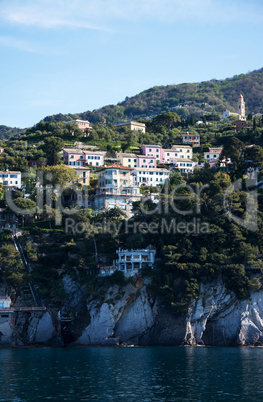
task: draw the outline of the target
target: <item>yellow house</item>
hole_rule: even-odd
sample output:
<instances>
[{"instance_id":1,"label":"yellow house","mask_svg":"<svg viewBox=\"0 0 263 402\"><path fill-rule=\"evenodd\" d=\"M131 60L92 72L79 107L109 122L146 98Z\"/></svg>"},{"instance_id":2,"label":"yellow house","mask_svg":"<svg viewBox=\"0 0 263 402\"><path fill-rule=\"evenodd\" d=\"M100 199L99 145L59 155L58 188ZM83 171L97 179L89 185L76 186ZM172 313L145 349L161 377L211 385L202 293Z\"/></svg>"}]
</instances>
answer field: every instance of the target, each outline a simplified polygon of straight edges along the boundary
<instances>
[{"instance_id":1,"label":"yellow house","mask_svg":"<svg viewBox=\"0 0 263 402\"><path fill-rule=\"evenodd\" d=\"M129 121L131 122L120 123L116 125L116 128L119 129L123 127L127 127L128 129L133 130L140 131L144 133L146 132L146 127L144 123L137 122L133 121Z\"/></svg>"}]
</instances>

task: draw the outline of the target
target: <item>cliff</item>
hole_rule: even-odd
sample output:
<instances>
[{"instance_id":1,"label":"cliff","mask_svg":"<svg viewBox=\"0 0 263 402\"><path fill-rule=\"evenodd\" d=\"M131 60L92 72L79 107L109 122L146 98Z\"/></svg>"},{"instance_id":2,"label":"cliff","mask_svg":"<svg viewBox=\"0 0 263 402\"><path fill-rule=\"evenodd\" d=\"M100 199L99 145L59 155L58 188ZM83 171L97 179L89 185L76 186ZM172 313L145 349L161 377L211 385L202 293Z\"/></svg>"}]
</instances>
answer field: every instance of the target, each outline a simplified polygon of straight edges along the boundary
<instances>
[{"instance_id":1,"label":"cliff","mask_svg":"<svg viewBox=\"0 0 263 402\"><path fill-rule=\"evenodd\" d=\"M263 305L262 301L263 291L251 292L250 300L238 301L234 294L227 291L222 281L218 279L217 283L201 284L199 298L192 302L187 316L174 316L170 310L163 306L159 299L151 297L146 291L146 284L141 281L136 287L129 285L124 288L120 298L120 289L116 285L110 288L105 295L103 303L99 304L94 301L87 300L87 308L90 314L90 322L74 344L81 345L133 344L140 345L201 345L234 346L263 345Z\"/></svg>"},{"instance_id":2,"label":"cliff","mask_svg":"<svg viewBox=\"0 0 263 402\"><path fill-rule=\"evenodd\" d=\"M135 285L129 284L124 287L116 285L110 286L102 298L86 297L81 288L68 277L65 277L64 284L68 297L69 303L64 308L74 307L76 312L75 321L71 328L71 345L119 345L123 344L146 345L199 345L236 346L263 345L263 290L256 291L252 290L250 300L239 301L233 293L229 293L221 280L207 284L201 284L199 297L191 303L187 316L176 316L168 308L164 306L159 298L153 297L147 292L147 280L140 278ZM27 314L18 314L15 321L8 318L0 317L0 346L20 346L38 344L61 346L63 344L58 334L54 330L54 326L49 311L43 313Z\"/></svg>"}]
</instances>

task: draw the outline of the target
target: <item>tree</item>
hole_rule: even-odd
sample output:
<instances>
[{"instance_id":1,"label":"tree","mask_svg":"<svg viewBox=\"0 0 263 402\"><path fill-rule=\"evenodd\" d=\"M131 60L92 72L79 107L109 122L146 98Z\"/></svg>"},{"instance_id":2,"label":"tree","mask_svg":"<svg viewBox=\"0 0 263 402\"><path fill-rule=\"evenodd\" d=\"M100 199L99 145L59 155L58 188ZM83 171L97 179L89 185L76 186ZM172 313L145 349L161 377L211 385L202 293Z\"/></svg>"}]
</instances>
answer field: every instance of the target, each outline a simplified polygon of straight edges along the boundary
<instances>
[{"instance_id":1,"label":"tree","mask_svg":"<svg viewBox=\"0 0 263 402\"><path fill-rule=\"evenodd\" d=\"M59 159L58 152L62 150L64 144L62 139L58 137L50 136L52 137L49 137L44 140L44 144L42 147L43 150L46 154L48 165L57 165L59 161Z\"/></svg>"},{"instance_id":2,"label":"tree","mask_svg":"<svg viewBox=\"0 0 263 402\"><path fill-rule=\"evenodd\" d=\"M153 125L156 126L164 126L170 130L174 127L176 127L181 121L180 117L175 113L171 112L166 113L156 116L153 120Z\"/></svg>"},{"instance_id":3,"label":"tree","mask_svg":"<svg viewBox=\"0 0 263 402\"><path fill-rule=\"evenodd\" d=\"M65 165L59 165L55 166L50 166L42 168L42 170L44 174L44 182L45 184L50 183L54 186L58 185L63 186L68 182L71 183L76 181L77 180L77 176L74 170L74 169L71 168Z\"/></svg>"}]
</instances>

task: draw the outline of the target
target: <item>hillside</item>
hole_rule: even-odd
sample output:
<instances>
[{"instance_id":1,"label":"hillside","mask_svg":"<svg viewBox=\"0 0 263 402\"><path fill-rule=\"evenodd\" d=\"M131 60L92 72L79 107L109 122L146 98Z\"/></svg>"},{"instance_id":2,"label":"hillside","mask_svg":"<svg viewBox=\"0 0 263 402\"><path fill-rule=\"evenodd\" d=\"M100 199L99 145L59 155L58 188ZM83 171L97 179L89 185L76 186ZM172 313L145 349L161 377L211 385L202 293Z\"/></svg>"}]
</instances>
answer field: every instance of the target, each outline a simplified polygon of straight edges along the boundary
<instances>
[{"instance_id":1,"label":"hillside","mask_svg":"<svg viewBox=\"0 0 263 402\"><path fill-rule=\"evenodd\" d=\"M246 103L246 113L262 113L263 109L263 68L246 74L242 74L223 80L213 80L196 83L162 86L156 86L144 91L137 95L132 97L126 97L125 101L121 102L116 105L108 105L96 110L75 114L70 114L66 115L60 114L46 117L44 121L60 121L78 118L82 119L86 119L93 123L106 120L109 123L134 119L135 120L141 119L172 110L176 111L179 115L193 113L197 115L206 112L211 113L212 109L221 114L226 108L235 113L239 94L242 93Z\"/></svg>"},{"instance_id":2,"label":"hillside","mask_svg":"<svg viewBox=\"0 0 263 402\"><path fill-rule=\"evenodd\" d=\"M25 132L25 129L14 128L3 125L0 125L0 140L5 140L11 137L16 136Z\"/></svg>"}]
</instances>

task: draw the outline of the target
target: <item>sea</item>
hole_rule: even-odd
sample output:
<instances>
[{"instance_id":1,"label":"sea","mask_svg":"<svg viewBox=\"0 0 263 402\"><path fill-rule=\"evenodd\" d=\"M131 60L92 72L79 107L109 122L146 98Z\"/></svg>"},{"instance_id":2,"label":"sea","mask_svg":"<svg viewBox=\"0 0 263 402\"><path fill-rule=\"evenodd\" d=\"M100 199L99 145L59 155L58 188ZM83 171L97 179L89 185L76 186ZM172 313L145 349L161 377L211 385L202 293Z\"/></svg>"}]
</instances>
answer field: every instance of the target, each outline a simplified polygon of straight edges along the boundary
<instances>
[{"instance_id":1,"label":"sea","mask_svg":"<svg viewBox=\"0 0 263 402\"><path fill-rule=\"evenodd\" d=\"M241 348L221 347L82 347L78 348L50 348L0 349L0 401L102 401L134 401L138 402L167 401L263 401L263 348L257 347L245 347Z\"/></svg>"}]
</instances>

